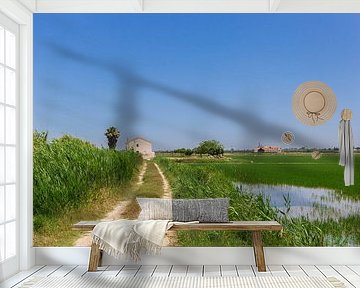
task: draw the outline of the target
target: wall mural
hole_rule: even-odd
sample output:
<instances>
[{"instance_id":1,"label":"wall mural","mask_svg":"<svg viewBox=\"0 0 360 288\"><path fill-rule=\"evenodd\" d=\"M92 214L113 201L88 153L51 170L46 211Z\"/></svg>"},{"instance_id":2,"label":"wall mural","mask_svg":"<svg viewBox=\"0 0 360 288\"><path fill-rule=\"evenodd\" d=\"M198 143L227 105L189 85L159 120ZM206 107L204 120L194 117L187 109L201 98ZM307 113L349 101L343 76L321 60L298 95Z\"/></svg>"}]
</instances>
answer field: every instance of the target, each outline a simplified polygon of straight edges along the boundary
<instances>
[{"instance_id":1,"label":"wall mural","mask_svg":"<svg viewBox=\"0 0 360 288\"><path fill-rule=\"evenodd\" d=\"M233 14L36 14L34 20L34 246L90 246L90 234L71 230L72 225L82 220L138 219L140 209L135 198L230 198L229 220L277 220L285 227L280 236L275 233L264 234L264 241L266 246L356 246L360 244L360 128L360 56L360 16L348 14L302 14L296 15ZM247 233L179 231L167 234L165 246L247 246L251 244Z\"/></svg>"}]
</instances>

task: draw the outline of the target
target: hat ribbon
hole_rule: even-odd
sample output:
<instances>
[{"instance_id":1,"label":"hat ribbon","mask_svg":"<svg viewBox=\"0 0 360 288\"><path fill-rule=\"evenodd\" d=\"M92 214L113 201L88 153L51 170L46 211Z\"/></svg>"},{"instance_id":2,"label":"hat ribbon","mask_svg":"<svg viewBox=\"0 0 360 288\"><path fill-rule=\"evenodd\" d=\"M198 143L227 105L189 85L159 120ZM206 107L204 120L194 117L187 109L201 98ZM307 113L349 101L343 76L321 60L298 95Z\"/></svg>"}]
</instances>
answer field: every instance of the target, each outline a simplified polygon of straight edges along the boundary
<instances>
[{"instance_id":1,"label":"hat ribbon","mask_svg":"<svg viewBox=\"0 0 360 288\"><path fill-rule=\"evenodd\" d=\"M307 111L307 113L308 117L312 119L314 123L318 121L319 119L321 120L325 120L319 116L322 114L319 112L315 112Z\"/></svg>"}]
</instances>

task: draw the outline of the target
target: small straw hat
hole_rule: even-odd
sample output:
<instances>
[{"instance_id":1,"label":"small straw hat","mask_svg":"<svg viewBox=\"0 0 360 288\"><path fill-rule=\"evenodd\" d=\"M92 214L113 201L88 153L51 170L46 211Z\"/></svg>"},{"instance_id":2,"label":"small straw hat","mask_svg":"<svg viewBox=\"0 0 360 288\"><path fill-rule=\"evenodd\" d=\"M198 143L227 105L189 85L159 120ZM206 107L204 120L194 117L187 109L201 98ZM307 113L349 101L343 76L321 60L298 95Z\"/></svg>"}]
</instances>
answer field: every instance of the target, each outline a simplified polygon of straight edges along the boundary
<instances>
[{"instance_id":1,"label":"small straw hat","mask_svg":"<svg viewBox=\"0 0 360 288\"><path fill-rule=\"evenodd\" d=\"M317 150L313 151L311 155L314 160L317 160L321 158L321 152Z\"/></svg>"},{"instance_id":2,"label":"small straw hat","mask_svg":"<svg viewBox=\"0 0 360 288\"><path fill-rule=\"evenodd\" d=\"M292 109L295 116L304 124L314 126L320 125L331 119L336 110L337 103L335 94L331 88L324 83L319 81L310 81L301 84L296 90L293 95L292 102Z\"/></svg>"},{"instance_id":3,"label":"small straw hat","mask_svg":"<svg viewBox=\"0 0 360 288\"><path fill-rule=\"evenodd\" d=\"M281 139L284 144L289 145L293 143L295 139L295 137L293 133L289 131L287 131L283 133Z\"/></svg>"}]
</instances>

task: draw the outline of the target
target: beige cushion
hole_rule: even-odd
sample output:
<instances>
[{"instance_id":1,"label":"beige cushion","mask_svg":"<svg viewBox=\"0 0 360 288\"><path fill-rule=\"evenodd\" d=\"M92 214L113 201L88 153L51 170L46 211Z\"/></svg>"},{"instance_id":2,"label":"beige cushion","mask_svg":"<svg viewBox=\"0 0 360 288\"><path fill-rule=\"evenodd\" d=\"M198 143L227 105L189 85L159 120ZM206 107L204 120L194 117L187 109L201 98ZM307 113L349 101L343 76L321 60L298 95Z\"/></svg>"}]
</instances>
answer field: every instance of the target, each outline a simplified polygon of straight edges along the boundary
<instances>
[{"instance_id":1,"label":"beige cushion","mask_svg":"<svg viewBox=\"0 0 360 288\"><path fill-rule=\"evenodd\" d=\"M138 203L141 208L141 210L140 214L138 218L140 220L171 220L173 219L172 210L172 201L171 199L149 198L137 198Z\"/></svg>"}]
</instances>

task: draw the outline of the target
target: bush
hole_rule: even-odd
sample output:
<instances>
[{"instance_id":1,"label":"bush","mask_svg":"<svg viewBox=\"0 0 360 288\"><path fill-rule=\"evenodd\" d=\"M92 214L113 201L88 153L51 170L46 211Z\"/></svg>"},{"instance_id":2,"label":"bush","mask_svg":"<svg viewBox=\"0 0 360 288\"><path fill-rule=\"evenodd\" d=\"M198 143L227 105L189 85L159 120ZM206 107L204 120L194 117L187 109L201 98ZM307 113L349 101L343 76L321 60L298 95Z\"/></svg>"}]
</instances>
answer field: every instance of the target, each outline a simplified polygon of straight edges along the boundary
<instances>
[{"instance_id":1,"label":"bush","mask_svg":"<svg viewBox=\"0 0 360 288\"><path fill-rule=\"evenodd\" d=\"M181 148L174 150L174 153L184 154L186 156L191 156L193 154L193 150L192 149L184 148Z\"/></svg>"},{"instance_id":2,"label":"bush","mask_svg":"<svg viewBox=\"0 0 360 288\"><path fill-rule=\"evenodd\" d=\"M207 140L202 142L201 142L197 148L195 148L195 153L200 154L205 154L213 156L219 156L224 154L224 147L219 141L213 140Z\"/></svg>"}]
</instances>

